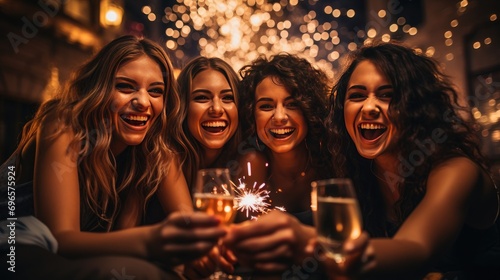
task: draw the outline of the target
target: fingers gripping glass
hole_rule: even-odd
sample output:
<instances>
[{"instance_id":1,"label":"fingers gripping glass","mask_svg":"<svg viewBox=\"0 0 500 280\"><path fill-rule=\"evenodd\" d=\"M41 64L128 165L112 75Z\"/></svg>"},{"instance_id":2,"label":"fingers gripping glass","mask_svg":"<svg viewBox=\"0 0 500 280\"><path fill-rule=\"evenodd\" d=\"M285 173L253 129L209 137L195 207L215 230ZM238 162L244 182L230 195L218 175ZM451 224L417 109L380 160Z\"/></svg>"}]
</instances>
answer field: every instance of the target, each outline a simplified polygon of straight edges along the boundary
<instances>
[{"instance_id":1,"label":"fingers gripping glass","mask_svg":"<svg viewBox=\"0 0 500 280\"><path fill-rule=\"evenodd\" d=\"M312 188L311 197L311 205L314 215L314 221L318 236L318 241L329 257L333 258L337 263L341 263L345 261L345 256L342 249L344 242L348 239L358 238L362 230L362 220L354 188L350 179L342 178L334 178L325 180L315 181L311 183Z\"/></svg>"},{"instance_id":2,"label":"fingers gripping glass","mask_svg":"<svg viewBox=\"0 0 500 280\"><path fill-rule=\"evenodd\" d=\"M228 225L232 223L236 214L235 199L233 189L231 188L229 170L227 169L216 168L214 169L202 169L198 171L196 182L193 192L194 202L194 206L198 211L202 211L210 215L218 216L224 224ZM236 279L232 276L228 275L218 269L214 274L210 276L210 279ZM219 253L224 249L219 246Z\"/></svg>"}]
</instances>

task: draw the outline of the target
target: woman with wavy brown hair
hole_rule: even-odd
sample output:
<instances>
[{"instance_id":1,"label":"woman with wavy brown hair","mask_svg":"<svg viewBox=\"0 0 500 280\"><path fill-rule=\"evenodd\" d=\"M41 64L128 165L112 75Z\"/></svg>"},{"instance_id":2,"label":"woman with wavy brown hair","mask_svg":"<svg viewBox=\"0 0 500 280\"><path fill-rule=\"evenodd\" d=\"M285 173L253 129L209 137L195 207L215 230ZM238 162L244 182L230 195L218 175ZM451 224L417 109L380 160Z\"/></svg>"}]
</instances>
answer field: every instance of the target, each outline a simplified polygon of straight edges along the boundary
<instances>
[{"instance_id":1,"label":"woman with wavy brown hair","mask_svg":"<svg viewBox=\"0 0 500 280\"><path fill-rule=\"evenodd\" d=\"M183 151L183 171L189 186L194 182L198 169L219 167L230 168L234 162L241 139L241 134L239 126L238 110L239 100L238 88L239 78L234 69L226 62L219 58L211 58L200 56L193 59L183 67L177 79L179 86L180 101L179 117L182 121L182 134L172 135L179 150ZM176 125L178 123L169 123L169 127Z\"/></svg>"},{"instance_id":2,"label":"woman with wavy brown hair","mask_svg":"<svg viewBox=\"0 0 500 280\"><path fill-rule=\"evenodd\" d=\"M105 273L101 276L108 279L113 275L109 265L123 265L129 268L129 272L138 277L167 278L160 270L141 266L148 261L160 262L167 267L172 267L204 255L216 244L217 240L224 232L216 218L200 213L193 213L192 204L177 152L168 145L165 132L168 123L181 123L179 112L180 102L170 60L164 50L152 41L131 36L124 36L114 40L105 46L76 72L67 89L58 97L43 104L32 121L26 125L21 142L14 154L16 162L17 185L33 186L34 211L23 213L34 216L46 225L57 241L59 256L71 258L85 258L99 256L121 256L120 260L107 259L91 262ZM150 203L154 198L161 206L161 217L169 216L162 221L151 223ZM87 262L88 268L96 268ZM123 257L129 257L128 261L123 261ZM166 110L167 103L171 109Z\"/></svg>"},{"instance_id":3,"label":"woman with wavy brown hair","mask_svg":"<svg viewBox=\"0 0 500 280\"><path fill-rule=\"evenodd\" d=\"M336 273L347 273L351 276L408 277L420 278L428 272L442 273L446 279L497 279L500 260L499 232L495 224L499 209L498 193L479 148L477 139L468 109L459 105L457 92L434 60L398 43L379 43L362 47L351 55L351 60L332 91L328 121L331 136L328 147L331 151L336 177L350 177L354 182L362 212L365 230L372 238L368 239L366 234L344 245L353 256L346 264L338 266L327 260L333 279Z\"/></svg>"}]
</instances>

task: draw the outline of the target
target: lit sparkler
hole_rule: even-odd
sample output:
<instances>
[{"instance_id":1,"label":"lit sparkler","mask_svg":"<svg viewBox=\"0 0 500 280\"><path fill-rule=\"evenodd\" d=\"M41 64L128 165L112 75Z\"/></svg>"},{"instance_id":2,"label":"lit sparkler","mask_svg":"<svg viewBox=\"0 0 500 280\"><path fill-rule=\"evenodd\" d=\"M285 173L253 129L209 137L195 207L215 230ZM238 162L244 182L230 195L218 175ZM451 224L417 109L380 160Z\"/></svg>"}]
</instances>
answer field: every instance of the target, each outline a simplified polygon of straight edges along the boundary
<instances>
[{"instance_id":1,"label":"lit sparkler","mask_svg":"<svg viewBox=\"0 0 500 280\"><path fill-rule=\"evenodd\" d=\"M245 183L246 177L244 176L238 179L238 184L232 183L235 194L235 198L237 205L237 210L241 211L246 213L246 218L256 219L259 215L267 213L272 210L272 206L270 202L269 197L270 191L266 189L266 185L264 182L259 185L256 181L250 186ZM247 166L248 177L250 177L252 173L251 165L248 161ZM283 211L287 211L283 206L275 206L274 208ZM253 213L257 213L257 216L250 215Z\"/></svg>"},{"instance_id":2,"label":"lit sparkler","mask_svg":"<svg viewBox=\"0 0 500 280\"><path fill-rule=\"evenodd\" d=\"M257 182L253 183L252 187L247 187L246 183L242 182L242 178L239 178L239 184L235 188L236 199L237 205L237 210L240 210L242 212L246 212L246 217L249 217L250 212L256 212L260 214L267 213L271 204L268 201L269 195L269 191L265 189L265 182L257 186ZM254 219L257 218L253 216L250 218Z\"/></svg>"}]
</instances>

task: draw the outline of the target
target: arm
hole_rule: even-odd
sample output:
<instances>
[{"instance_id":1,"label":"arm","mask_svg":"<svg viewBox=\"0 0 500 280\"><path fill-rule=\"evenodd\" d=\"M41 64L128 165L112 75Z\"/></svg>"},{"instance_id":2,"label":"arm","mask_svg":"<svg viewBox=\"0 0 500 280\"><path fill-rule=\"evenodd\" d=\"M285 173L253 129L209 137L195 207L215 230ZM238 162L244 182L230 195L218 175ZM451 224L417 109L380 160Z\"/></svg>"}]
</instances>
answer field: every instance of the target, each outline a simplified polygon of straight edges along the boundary
<instances>
[{"instance_id":1,"label":"arm","mask_svg":"<svg viewBox=\"0 0 500 280\"><path fill-rule=\"evenodd\" d=\"M225 231L219 227L220 221L203 213L172 214L164 222L149 226L138 227L104 233L80 232L80 199L76 153L68 150L69 145L73 135L67 131L53 140L48 141L47 136L57 127L57 123L47 121L38 133L34 178L34 189L35 211L38 218L47 225L59 243L59 254L69 256L90 256L112 254L116 254L165 260L172 264L198 257L209 251Z\"/></svg>"},{"instance_id":2,"label":"arm","mask_svg":"<svg viewBox=\"0 0 500 280\"><path fill-rule=\"evenodd\" d=\"M345 248L350 252L356 251L360 248L366 252L364 257L367 261L363 269L375 274L394 275L416 272L432 262L450 248L465 223L477 227L485 227L491 225L494 221L498 204L491 181L477 165L470 160L462 157L450 159L435 167L428 176L426 195L403 224L393 239L378 238L359 242L355 241L347 242ZM478 207L488 210L479 215ZM489 217L484 219L480 215Z\"/></svg>"},{"instance_id":3,"label":"arm","mask_svg":"<svg viewBox=\"0 0 500 280\"><path fill-rule=\"evenodd\" d=\"M462 157L450 159L437 166L430 172L427 183L427 190L425 196L412 213L403 224L392 240L373 240L378 267L382 270L398 267L404 271L418 268L440 256L452 245L464 224L469 221L468 217L471 209L487 201L492 204L492 200L481 199L484 187L493 190L490 180L485 180L482 170L473 162L466 158Z\"/></svg>"},{"instance_id":4,"label":"arm","mask_svg":"<svg viewBox=\"0 0 500 280\"><path fill-rule=\"evenodd\" d=\"M180 167L179 162L177 158L175 158L170 165L169 170L166 178L162 182L158 190L158 196L163 209L167 214L177 211L186 212L193 212L193 207L191 195L190 195L188 186L181 168Z\"/></svg>"}]
</instances>

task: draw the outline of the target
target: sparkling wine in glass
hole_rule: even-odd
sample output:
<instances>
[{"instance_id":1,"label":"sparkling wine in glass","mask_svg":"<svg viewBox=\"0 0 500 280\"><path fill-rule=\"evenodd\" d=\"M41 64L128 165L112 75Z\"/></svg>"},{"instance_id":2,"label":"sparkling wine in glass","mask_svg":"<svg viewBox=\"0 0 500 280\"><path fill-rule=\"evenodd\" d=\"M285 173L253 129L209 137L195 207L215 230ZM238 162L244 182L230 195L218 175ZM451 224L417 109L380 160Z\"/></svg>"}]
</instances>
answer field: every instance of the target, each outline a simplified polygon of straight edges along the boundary
<instances>
[{"instance_id":1,"label":"sparkling wine in glass","mask_svg":"<svg viewBox=\"0 0 500 280\"><path fill-rule=\"evenodd\" d=\"M326 252L327 256L331 257L338 263L342 263L346 260L342 249L344 242L348 239L358 238L362 231L362 219L354 188L351 180L346 178L333 178L328 180L313 181L311 184L312 188L311 197L311 205L314 215L314 221L318 236L318 242Z\"/></svg>"},{"instance_id":2,"label":"sparkling wine in glass","mask_svg":"<svg viewBox=\"0 0 500 280\"><path fill-rule=\"evenodd\" d=\"M205 213L219 217L224 224L228 225L232 223L236 214L235 196L231 186L229 170L221 168L215 168L211 169L202 169L198 171L197 177L193 192L194 206L196 210L205 212ZM236 279L235 276L227 275L218 269L215 273L210 276L210 279ZM219 246L219 251L224 250Z\"/></svg>"}]
</instances>

